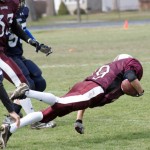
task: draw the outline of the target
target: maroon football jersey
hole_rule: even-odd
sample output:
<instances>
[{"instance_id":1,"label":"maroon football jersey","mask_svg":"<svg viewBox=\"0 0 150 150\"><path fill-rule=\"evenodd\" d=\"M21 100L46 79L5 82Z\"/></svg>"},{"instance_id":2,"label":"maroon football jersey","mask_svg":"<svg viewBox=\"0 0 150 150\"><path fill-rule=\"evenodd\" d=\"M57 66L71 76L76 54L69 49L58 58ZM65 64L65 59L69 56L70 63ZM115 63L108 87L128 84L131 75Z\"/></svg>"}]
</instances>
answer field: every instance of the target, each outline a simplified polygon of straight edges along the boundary
<instances>
[{"instance_id":1,"label":"maroon football jersey","mask_svg":"<svg viewBox=\"0 0 150 150\"><path fill-rule=\"evenodd\" d=\"M9 34L9 30L10 26L12 23L15 16L17 9L18 11L19 4L19 0L6 0L6 2L2 3L4 2L0 2L0 51L4 51L6 47L7 41L7 35Z\"/></svg>"},{"instance_id":2,"label":"maroon football jersey","mask_svg":"<svg viewBox=\"0 0 150 150\"><path fill-rule=\"evenodd\" d=\"M135 73L138 79L140 80L143 74L143 69L141 63L137 60L132 58L128 58L126 59L122 59L118 61L112 62L108 64L106 64L100 67L90 76L85 79L86 80L94 81L95 82L101 86L102 86L105 92L109 92L108 93L121 86L121 82L124 80L124 76L125 72L129 70L133 70Z\"/></svg>"}]
</instances>

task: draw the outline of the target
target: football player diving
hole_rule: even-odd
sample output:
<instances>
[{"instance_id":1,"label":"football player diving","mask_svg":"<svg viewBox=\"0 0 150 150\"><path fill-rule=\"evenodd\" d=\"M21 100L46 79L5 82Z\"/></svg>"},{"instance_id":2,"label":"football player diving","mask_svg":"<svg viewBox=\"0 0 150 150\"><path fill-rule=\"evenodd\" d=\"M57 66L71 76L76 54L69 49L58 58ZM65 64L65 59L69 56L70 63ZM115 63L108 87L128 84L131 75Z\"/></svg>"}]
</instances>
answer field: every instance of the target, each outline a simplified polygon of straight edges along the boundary
<instances>
[{"instance_id":1,"label":"football player diving","mask_svg":"<svg viewBox=\"0 0 150 150\"><path fill-rule=\"evenodd\" d=\"M125 94L121 87L122 82L127 79L133 87L138 93L134 97L139 97L143 95L144 91L140 81L143 75L143 68L141 64L137 59L133 58L123 58L125 59L120 59L106 64L99 67L89 76L84 79L84 80L77 83L70 89L68 93L61 97L56 96L51 93L47 93L34 91L29 89L28 85L22 83L14 92L11 97L11 99L21 98L28 97L33 98L46 103L50 105L49 107L44 110L36 112L31 113L24 117L20 121L20 126L19 128L33 123L38 121L43 122L48 122L58 117L62 117L74 111L83 110L88 108L101 107L105 105L113 102L121 96ZM13 133L17 131L18 128L15 123L9 125L2 124L1 128L0 137L0 142L3 148L5 147L9 138Z\"/></svg>"}]
</instances>

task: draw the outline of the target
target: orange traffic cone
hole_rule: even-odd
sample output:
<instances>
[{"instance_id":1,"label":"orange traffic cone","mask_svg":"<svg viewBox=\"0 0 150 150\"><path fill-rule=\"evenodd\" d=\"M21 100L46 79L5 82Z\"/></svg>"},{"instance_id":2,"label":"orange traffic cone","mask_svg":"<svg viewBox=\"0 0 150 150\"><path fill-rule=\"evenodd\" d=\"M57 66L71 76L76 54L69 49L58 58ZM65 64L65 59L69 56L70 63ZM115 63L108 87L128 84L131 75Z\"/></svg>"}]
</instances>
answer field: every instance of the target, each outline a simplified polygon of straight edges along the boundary
<instances>
[{"instance_id":1,"label":"orange traffic cone","mask_svg":"<svg viewBox=\"0 0 150 150\"><path fill-rule=\"evenodd\" d=\"M126 30L128 29L128 20L125 20L123 28Z\"/></svg>"}]
</instances>

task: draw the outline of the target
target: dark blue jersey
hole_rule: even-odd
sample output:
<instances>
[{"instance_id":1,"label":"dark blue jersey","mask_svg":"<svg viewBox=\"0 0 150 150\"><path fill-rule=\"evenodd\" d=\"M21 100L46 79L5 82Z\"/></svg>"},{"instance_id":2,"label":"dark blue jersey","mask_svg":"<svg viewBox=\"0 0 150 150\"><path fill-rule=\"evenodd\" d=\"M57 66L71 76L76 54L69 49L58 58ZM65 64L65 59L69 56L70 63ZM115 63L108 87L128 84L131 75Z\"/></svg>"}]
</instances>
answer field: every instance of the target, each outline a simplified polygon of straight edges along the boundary
<instances>
[{"instance_id":1,"label":"dark blue jersey","mask_svg":"<svg viewBox=\"0 0 150 150\"><path fill-rule=\"evenodd\" d=\"M6 52L7 55L10 56L23 55L22 40L15 35L16 34L11 33L9 36L8 44ZM17 11L16 17L18 22L22 27L25 31L26 29L26 21L28 17L29 13L29 11L28 7L24 6L23 7L19 7L21 8Z\"/></svg>"}]
</instances>

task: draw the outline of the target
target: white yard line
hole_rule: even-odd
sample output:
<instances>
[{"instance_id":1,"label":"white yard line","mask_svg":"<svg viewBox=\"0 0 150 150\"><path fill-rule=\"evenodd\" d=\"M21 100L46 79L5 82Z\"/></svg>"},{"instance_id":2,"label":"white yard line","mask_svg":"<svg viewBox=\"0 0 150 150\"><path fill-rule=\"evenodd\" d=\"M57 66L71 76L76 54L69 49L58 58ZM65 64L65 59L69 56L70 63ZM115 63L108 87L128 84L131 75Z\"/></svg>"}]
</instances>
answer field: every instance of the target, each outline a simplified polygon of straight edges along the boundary
<instances>
[{"instance_id":1,"label":"white yard line","mask_svg":"<svg viewBox=\"0 0 150 150\"><path fill-rule=\"evenodd\" d=\"M66 68L79 67L93 66L97 65L95 64L69 64L71 65L67 64L69 65L65 64L57 64L55 65L43 65L39 67L42 68ZM103 64L98 64L101 65Z\"/></svg>"}]
</instances>

